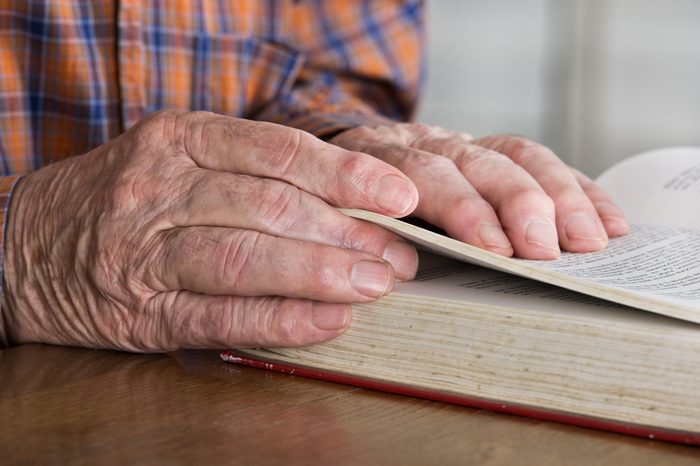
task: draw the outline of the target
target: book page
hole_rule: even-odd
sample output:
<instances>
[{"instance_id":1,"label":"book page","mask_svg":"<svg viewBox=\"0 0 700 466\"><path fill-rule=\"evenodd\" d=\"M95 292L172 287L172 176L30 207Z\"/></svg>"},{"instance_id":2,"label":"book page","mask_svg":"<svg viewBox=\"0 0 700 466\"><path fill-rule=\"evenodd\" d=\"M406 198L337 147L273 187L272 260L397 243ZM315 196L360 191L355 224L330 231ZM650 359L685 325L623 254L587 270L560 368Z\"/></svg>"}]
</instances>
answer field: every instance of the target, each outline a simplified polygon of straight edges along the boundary
<instances>
[{"instance_id":1,"label":"book page","mask_svg":"<svg viewBox=\"0 0 700 466\"><path fill-rule=\"evenodd\" d=\"M553 261L536 261L505 257L464 243L399 220L360 210L342 210L346 214L378 224L400 235L429 251L466 262L514 274L621 304L672 317L700 323L700 230L647 225L633 225L628 235L610 240L608 248L602 251L584 254L563 253L560 259Z\"/></svg>"},{"instance_id":2,"label":"book page","mask_svg":"<svg viewBox=\"0 0 700 466\"><path fill-rule=\"evenodd\" d=\"M537 281L456 260L428 252L422 251L420 255L420 266L414 281L397 283L394 289L401 294L434 299L445 299L488 306L499 306L516 309L559 312L563 304L567 312L574 309L581 310L580 305L589 310L590 306L605 308L629 309L628 307Z\"/></svg>"},{"instance_id":3,"label":"book page","mask_svg":"<svg viewBox=\"0 0 700 466\"><path fill-rule=\"evenodd\" d=\"M609 193L626 215L630 223L635 223L700 229L700 148L668 148L643 153L620 162L603 173L596 181L599 185Z\"/></svg>"},{"instance_id":4,"label":"book page","mask_svg":"<svg viewBox=\"0 0 700 466\"><path fill-rule=\"evenodd\" d=\"M584 254L563 253L559 260L551 261L525 261L539 268L564 274L569 277L593 282L610 288L629 291L651 299L662 298L681 304L696 307L700 314L700 231L649 225L632 225L630 234L610 241L608 248L602 251Z\"/></svg>"},{"instance_id":5,"label":"book page","mask_svg":"<svg viewBox=\"0 0 700 466\"><path fill-rule=\"evenodd\" d=\"M563 319L593 318L608 325L627 325L632 322L663 327L688 328L696 331L697 327L691 323L647 312L640 312L636 309L616 303L541 282L459 261L424 251L420 251L420 265L415 280L408 282L400 282L395 285L395 293L414 298L427 303L446 300L464 303L468 307L495 307L540 314L544 316L558 316Z\"/></svg>"}]
</instances>

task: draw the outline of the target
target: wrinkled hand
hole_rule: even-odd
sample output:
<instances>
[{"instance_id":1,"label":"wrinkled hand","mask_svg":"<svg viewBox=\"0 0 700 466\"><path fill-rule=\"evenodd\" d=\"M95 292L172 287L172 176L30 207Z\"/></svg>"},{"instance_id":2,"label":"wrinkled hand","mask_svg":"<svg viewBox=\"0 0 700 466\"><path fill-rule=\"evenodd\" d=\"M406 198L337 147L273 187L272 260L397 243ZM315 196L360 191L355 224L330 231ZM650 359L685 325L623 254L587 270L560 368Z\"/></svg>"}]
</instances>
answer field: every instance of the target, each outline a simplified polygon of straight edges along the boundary
<instances>
[{"instance_id":1,"label":"wrinkled hand","mask_svg":"<svg viewBox=\"0 0 700 466\"><path fill-rule=\"evenodd\" d=\"M186 347L224 347L305 345L335 337L348 326L351 314L348 303L374 300L392 290L394 278L410 279L418 266L416 251L393 234L375 226L344 216L331 206L362 208L393 216L405 215L414 209L418 199L415 186L398 170L370 156L341 149L296 130L272 124L247 121L205 113L163 112L145 119L124 134L89 153L45 167L25 177L16 188L8 219L5 268L7 327L12 342L39 342L145 351L160 351Z\"/></svg>"},{"instance_id":2,"label":"wrinkled hand","mask_svg":"<svg viewBox=\"0 0 700 466\"><path fill-rule=\"evenodd\" d=\"M625 234L629 230L623 214L606 193L583 174L567 166L549 148L520 137L504 135L475 139L466 134L419 124L398 124L376 128L360 127L338 134L330 142L347 149L368 153L397 167L413 180L421 195L415 215L443 229L453 238L508 256L514 254L523 258L548 259L559 257L560 248L573 252L595 251L606 247L608 238Z\"/></svg>"}]
</instances>

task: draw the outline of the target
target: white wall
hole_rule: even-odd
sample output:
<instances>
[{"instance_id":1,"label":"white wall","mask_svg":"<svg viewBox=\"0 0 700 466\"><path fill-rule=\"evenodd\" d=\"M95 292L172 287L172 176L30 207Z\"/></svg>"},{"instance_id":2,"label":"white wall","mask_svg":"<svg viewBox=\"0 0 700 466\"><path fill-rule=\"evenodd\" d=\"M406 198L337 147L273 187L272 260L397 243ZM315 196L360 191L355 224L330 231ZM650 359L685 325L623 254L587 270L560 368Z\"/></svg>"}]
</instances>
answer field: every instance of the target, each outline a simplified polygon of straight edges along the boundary
<instances>
[{"instance_id":1,"label":"white wall","mask_svg":"<svg viewBox=\"0 0 700 466\"><path fill-rule=\"evenodd\" d=\"M486 0L482 1L434 0L429 2L428 80L421 113L424 121L465 131L476 135L508 129L533 135L538 138L542 135L545 69L546 0Z\"/></svg>"},{"instance_id":2,"label":"white wall","mask_svg":"<svg viewBox=\"0 0 700 466\"><path fill-rule=\"evenodd\" d=\"M548 144L566 160L593 176L614 162L642 150L669 145L700 145L700 0L433 0L428 2L430 17L429 71L426 92L418 119L480 135L502 131L523 134Z\"/></svg>"}]
</instances>

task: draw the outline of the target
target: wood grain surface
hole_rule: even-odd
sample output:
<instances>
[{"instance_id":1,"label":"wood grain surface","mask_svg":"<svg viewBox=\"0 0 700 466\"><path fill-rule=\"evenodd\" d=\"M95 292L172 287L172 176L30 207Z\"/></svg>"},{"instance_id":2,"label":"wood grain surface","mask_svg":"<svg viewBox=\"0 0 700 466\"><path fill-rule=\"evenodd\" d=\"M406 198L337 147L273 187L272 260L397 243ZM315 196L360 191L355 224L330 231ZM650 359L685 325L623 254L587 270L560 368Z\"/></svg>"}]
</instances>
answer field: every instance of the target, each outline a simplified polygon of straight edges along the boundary
<instances>
[{"instance_id":1,"label":"wood grain surface","mask_svg":"<svg viewBox=\"0 0 700 466\"><path fill-rule=\"evenodd\" d=\"M25 345L0 352L0 464L77 464L82 465L131 464L354 465L503 465L507 464L562 465L700 465L700 449L652 441L377 392L232 365L220 361L216 351L187 351L164 355L143 355L36 345Z\"/></svg>"}]
</instances>

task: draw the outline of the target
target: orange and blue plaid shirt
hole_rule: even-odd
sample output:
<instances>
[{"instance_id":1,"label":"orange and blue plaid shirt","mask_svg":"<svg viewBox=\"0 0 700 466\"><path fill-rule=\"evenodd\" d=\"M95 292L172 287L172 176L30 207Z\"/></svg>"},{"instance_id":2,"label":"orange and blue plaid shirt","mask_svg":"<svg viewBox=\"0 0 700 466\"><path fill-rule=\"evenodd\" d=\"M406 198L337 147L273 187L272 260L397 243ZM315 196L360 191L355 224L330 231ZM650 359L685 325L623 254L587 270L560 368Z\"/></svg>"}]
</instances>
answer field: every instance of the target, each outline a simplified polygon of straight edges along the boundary
<instances>
[{"instance_id":1,"label":"orange and blue plaid shirt","mask_svg":"<svg viewBox=\"0 0 700 466\"><path fill-rule=\"evenodd\" d=\"M421 0L0 0L0 164L0 225L4 225L13 185L19 176L56 160L84 153L120 134L145 115L160 109L206 110L239 117L272 121L306 130L321 137L358 125L408 118L414 109L422 74L424 8ZM0 267L3 250L0 236Z\"/></svg>"}]
</instances>

